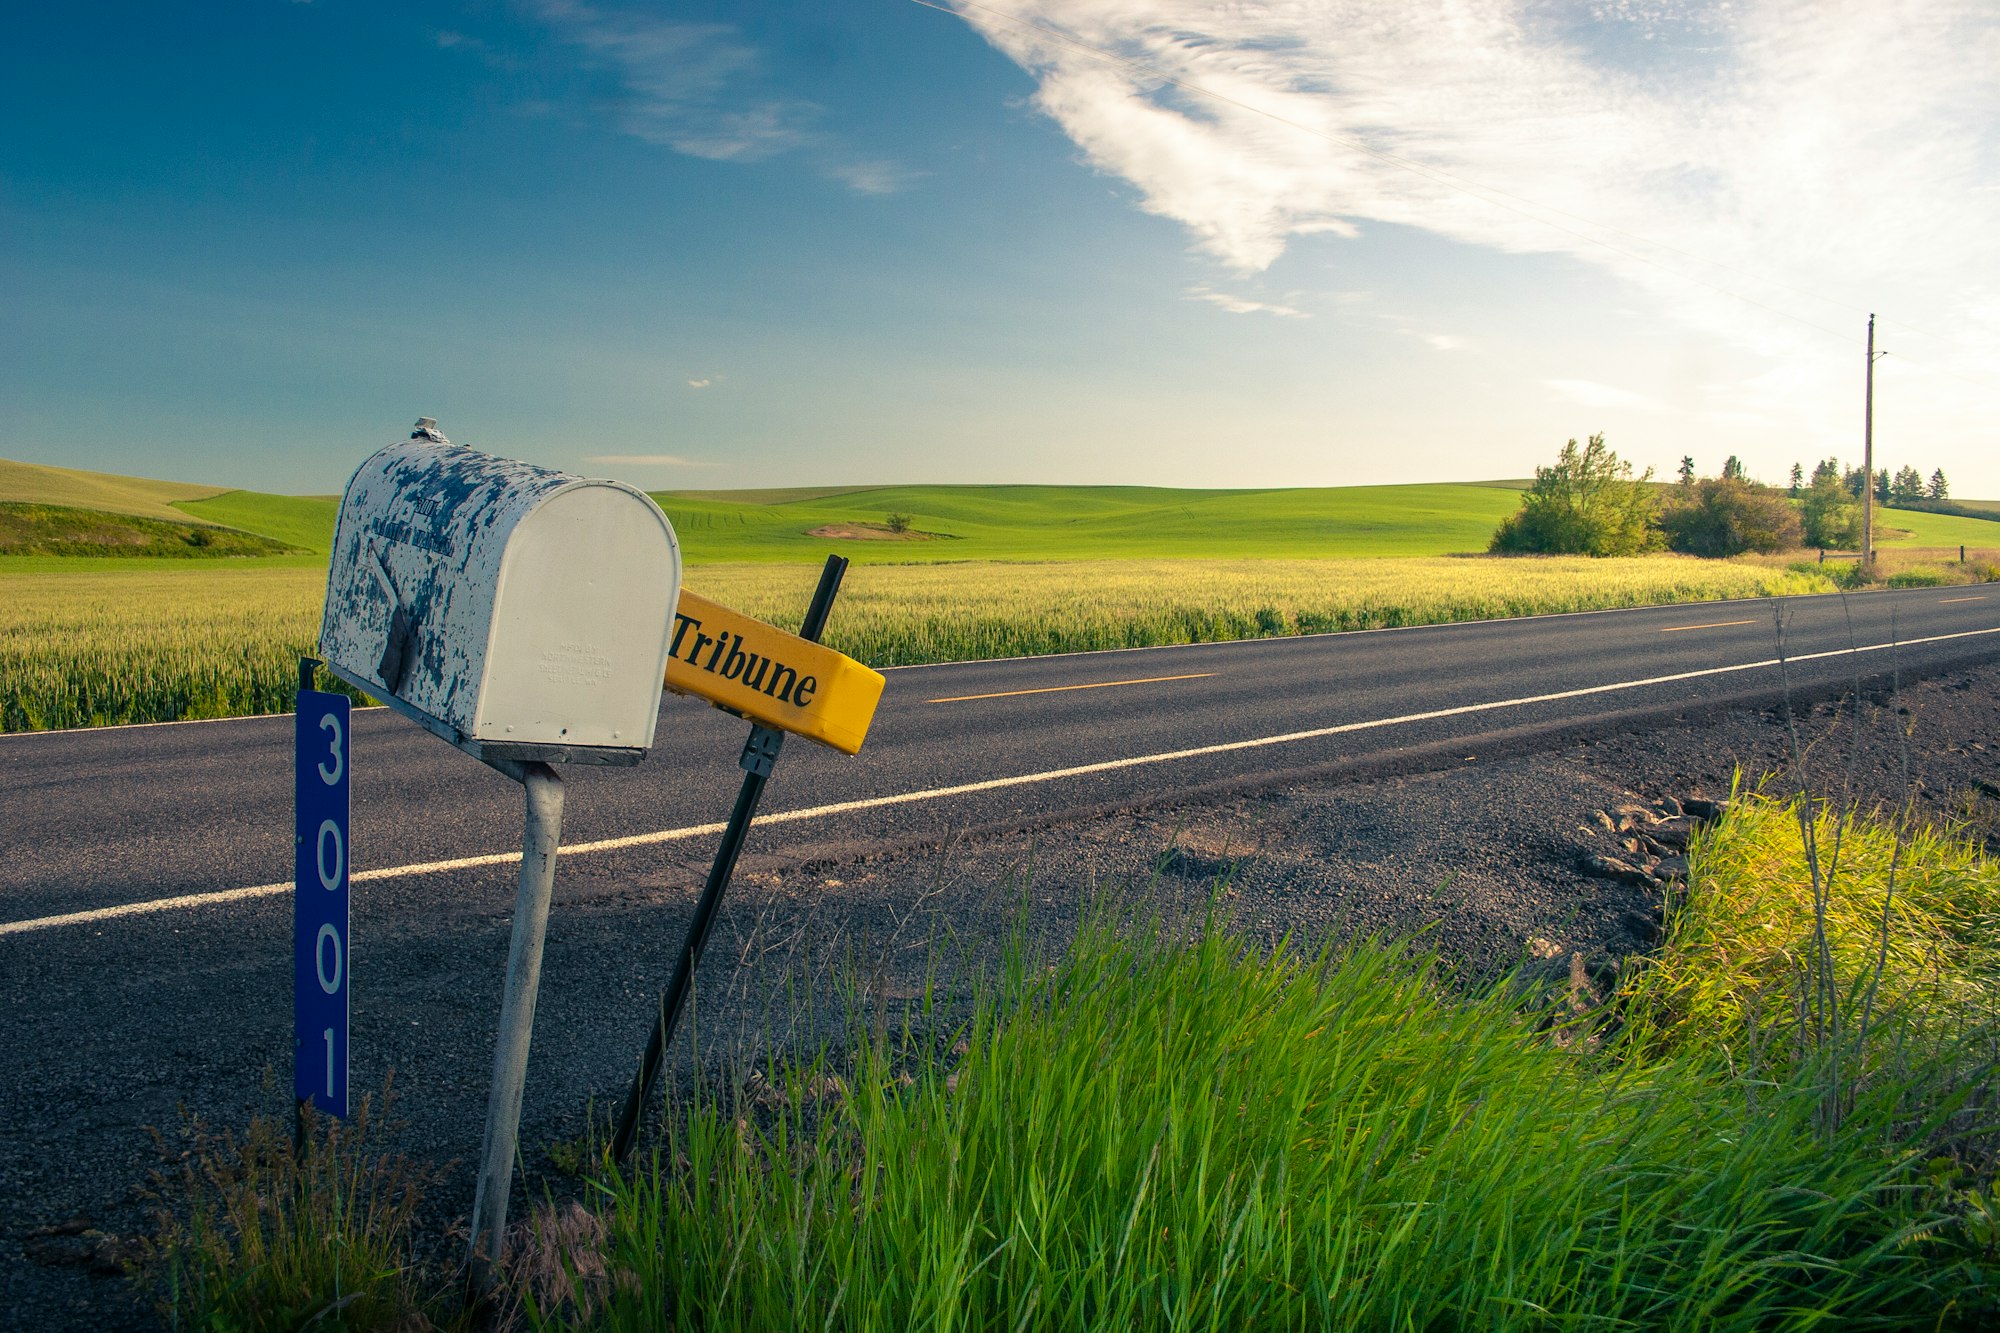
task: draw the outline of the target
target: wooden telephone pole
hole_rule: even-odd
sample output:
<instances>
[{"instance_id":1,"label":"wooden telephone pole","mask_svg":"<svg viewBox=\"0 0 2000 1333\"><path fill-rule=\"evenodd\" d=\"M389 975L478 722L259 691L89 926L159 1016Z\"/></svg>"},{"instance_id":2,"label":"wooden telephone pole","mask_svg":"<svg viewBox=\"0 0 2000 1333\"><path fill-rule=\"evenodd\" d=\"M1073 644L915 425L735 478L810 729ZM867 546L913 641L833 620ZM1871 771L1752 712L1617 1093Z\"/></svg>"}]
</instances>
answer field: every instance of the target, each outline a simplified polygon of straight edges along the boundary
<instances>
[{"instance_id":1,"label":"wooden telephone pole","mask_svg":"<svg viewBox=\"0 0 2000 1333\"><path fill-rule=\"evenodd\" d=\"M1862 568L1870 568L1874 562L1874 315L1868 316L1868 391L1862 400Z\"/></svg>"},{"instance_id":2,"label":"wooden telephone pole","mask_svg":"<svg viewBox=\"0 0 2000 1333\"><path fill-rule=\"evenodd\" d=\"M1875 315L1871 312L1868 323L1864 411L1864 462L1862 564L1864 569L1872 569L1875 558L1873 535L1873 513L1875 493L1875 476L1872 461L1873 367L1878 358L1875 348Z\"/></svg>"}]
</instances>

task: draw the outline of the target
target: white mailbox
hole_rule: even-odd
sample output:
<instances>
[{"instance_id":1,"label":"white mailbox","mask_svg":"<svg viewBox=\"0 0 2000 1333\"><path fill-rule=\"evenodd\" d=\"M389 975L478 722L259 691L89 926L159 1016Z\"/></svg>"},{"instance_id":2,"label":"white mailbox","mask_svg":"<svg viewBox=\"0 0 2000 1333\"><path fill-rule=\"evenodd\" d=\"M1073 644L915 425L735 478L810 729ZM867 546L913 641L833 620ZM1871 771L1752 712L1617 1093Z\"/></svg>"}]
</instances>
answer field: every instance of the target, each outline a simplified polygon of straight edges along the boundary
<instances>
[{"instance_id":1,"label":"white mailbox","mask_svg":"<svg viewBox=\"0 0 2000 1333\"><path fill-rule=\"evenodd\" d=\"M621 482L587 479L450 445L423 422L416 437L381 450L363 463L345 488L336 527L320 648L334 673L482 759L636 763L652 744L680 586L681 556L670 522L646 494Z\"/></svg>"}]
</instances>

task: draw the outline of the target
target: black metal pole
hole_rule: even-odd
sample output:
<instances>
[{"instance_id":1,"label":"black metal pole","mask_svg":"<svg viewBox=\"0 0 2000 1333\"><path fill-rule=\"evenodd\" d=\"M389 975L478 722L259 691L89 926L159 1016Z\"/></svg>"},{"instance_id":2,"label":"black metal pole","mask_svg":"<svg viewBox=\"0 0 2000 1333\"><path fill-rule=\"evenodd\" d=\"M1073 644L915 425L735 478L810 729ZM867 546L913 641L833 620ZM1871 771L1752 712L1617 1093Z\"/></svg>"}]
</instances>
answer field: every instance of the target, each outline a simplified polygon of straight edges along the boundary
<instances>
[{"instance_id":1,"label":"black metal pole","mask_svg":"<svg viewBox=\"0 0 2000 1333\"><path fill-rule=\"evenodd\" d=\"M674 1033L720 905L783 740L783 732L754 724L740 759L745 775L668 986L660 997L648 1042L611 1143L612 1160L623 1163L630 1155L666 1049ZM822 634L848 563L843 556L829 555L800 631L800 637L816 642Z\"/></svg>"}]
</instances>

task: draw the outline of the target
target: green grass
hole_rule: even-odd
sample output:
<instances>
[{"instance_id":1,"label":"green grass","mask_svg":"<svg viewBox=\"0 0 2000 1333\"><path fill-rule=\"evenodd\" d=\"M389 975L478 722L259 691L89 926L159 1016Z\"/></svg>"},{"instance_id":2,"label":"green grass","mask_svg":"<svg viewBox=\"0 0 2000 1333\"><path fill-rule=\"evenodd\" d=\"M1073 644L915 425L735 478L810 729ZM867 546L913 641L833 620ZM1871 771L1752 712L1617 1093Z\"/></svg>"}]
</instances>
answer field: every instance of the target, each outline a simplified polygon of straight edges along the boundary
<instances>
[{"instance_id":1,"label":"green grass","mask_svg":"<svg viewBox=\"0 0 2000 1333\"><path fill-rule=\"evenodd\" d=\"M1966 1089L1885 1060L1844 1074L1812 1055L1760 1061L1679 998L1687 969L1763 979L1767 1045L1786 1049L1783 966L1771 966L1772 944L1811 935L1812 913L1787 893L1746 932L1729 908L1761 897L1776 866L1731 855L1738 843L1781 846L1788 812L1760 811L1698 852L1691 908L1677 919L1657 976L1624 997L1622 1036L1607 1038L1597 1015L1556 1027L1511 984L1460 996L1425 959L1391 947L1262 951L1211 922L1192 937L1094 922L1060 960L1012 955L954 1042L926 998L891 1036L859 1010L846 1055L768 1067L775 1108L704 1095L674 1111L658 1154L630 1175L606 1172L605 1235L587 1248L606 1275L581 1303L550 1312L542 1327L915 1330L1128 1329L1703 1329L1983 1327L1999 1310L1987 1195L1956 1188L1961 1168L1932 1160ZM1980 993L1971 1023L1931 1024L1970 1051L1993 1034L1991 917L1964 950L1915 965ZM1975 852L1952 848L1947 869L1990 915L2000 878ZM1921 1016L1958 1012L1883 1002L1876 1042L1891 1051ZM1892 951L1915 958L1936 939L1891 914ZM1829 1077L1841 1078L1839 1123L1825 1120ZM1866 973L1866 949L1841 960L1848 976ZM1880 908L1861 891L1856 920Z\"/></svg>"},{"instance_id":2,"label":"green grass","mask_svg":"<svg viewBox=\"0 0 2000 1333\"><path fill-rule=\"evenodd\" d=\"M149 518L62 506L0 502L0 553L12 556L67 557L72 556L181 559L264 557L289 553L290 547L268 537L204 523L168 522Z\"/></svg>"},{"instance_id":3,"label":"green grass","mask_svg":"<svg viewBox=\"0 0 2000 1333\"><path fill-rule=\"evenodd\" d=\"M171 507L174 501L195 500L219 494L224 488L128 477L0 459L0 501L81 508L179 522L186 517Z\"/></svg>"},{"instance_id":4,"label":"green grass","mask_svg":"<svg viewBox=\"0 0 2000 1333\"><path fill-rule=\"evenodd\" d=\"M2000 1316L2000 1212L1992 1202L1994 985L2000 982L2000 866L1948 834L1851 816L1808 826L1844 838L1833 961L1851 1010L1869 1005L1873 1035L1845 1041L1845 1063L1795 1034L1818 909L1795 805L1748 799L1694 845L1690 884L1660 952L1606 1005L1517 976L1479 986L1405 945L1258 946L1215 915L1178 926L1100 906L1059 955L1014 942L997 968L974 962L892 1013L856 997L848 1040L811 1058L773 1058L751 1092L702 1090L670 1109L662 1141L631 1170L588 1170L593 1215L576 1205L537 1209L504 1288L503 1312L534 1328L1026 1333L1030 1330L1578 1330L1981 1329ZM333 1142L294 1162L276 1120L261 1120L244 1144L198 1145L187 1166L162 1180L163 1227L141 1270L178 1328L431 1327L453 1319L449 1270L413 1262L408 1163ZM1868 988L1880 952L1890 982ZM1897 865L1908 908L1889 890Z\"/></svg>"},{"instance_id":5,"label":"green grass","mask_svg":"<svg viewBox=\"0 0 2000 1333\"><path fill-rule=\"evenodd\" d=\"M267 536L287 545L323 555L330 551L339 501L339 496L286 496L235 490L208 498L178 501L175 507L196 518Z\"/></svg>"},{"instance_id":6,"label":"green grass","mask_svg":"<svg viewBox=\"0 0 2000 1333\"><path fill-rule=\"evenodd\" d=\"M1702 1034L1702 1041L1725 1044L1754 1061L1758 1038L1782 1057L1799 1049L1790 985L1815 962L1813 874L1804 833L1810 832L1825 883L1826 957L1845 984L1838 995L1839 1020L1851 1029L1861 1024L1864 1006L1918 1016L1900 1035L1941 1021L1948 1026L1991 1018L2000 999L2000 866L1951 830L1815 806L1809 831L1801 829L1798 800L1750 799L1697 846L1702 888L1677 915L1672 945L1641 986L1644 1002L1673 1031Z\"/></svg>"},{"instance_id":7,"label":"green grass","mask_svg":"<svg viewBox=\"0 0 2000 1333\"><path fill-rule=\"evenodd\" d=\"M1878 507L1876 513L1878 547L1891 548L1923 547L1952 548L1963 545L1976 550L2000 548L2000 522L1975 518ZM2000 511L1994 517L2000 521Z\"/></svg>"},{"instance_id":8,"label":"green grass","mask_svg":"<svg viewBox=\"0 0 2000 1333\"><path fill-rule=\"evenodd\" d=\"M1143 487L933 486L887 487L777 503L755 503L665 492L655 496L674 524L688 562L815 561L830 548L863 563L999 560L1286 558L1431 555L1483 550L1495 525L1519 503L1511 490L1475 485L1415 485L1285 490L1203 491ZM848 523L882 523L890 512L908 513L918 531L941 535L934 541L831 540L807 535L816 527Z\"/></svg>"}]
</instances>

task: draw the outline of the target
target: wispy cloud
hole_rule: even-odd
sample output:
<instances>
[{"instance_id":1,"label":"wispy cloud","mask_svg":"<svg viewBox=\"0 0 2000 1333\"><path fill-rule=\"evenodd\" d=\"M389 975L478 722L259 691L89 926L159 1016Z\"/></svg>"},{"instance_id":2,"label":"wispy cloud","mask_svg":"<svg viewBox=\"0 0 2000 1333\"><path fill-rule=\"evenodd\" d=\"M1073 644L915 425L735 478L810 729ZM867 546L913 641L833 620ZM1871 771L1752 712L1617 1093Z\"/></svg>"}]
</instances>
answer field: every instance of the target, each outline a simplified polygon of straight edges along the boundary
<instances>
[{"instance_id":1,"label":"wispy cloud","mask_svg":"<svg viewBox=\"0 0 2000 1333\"><path fill-rule=\"evenodd\" d=\"M1603 0L1576 6L1537 0L1308 0L1256 5L1217 0L957 0L962 18L1038 81L1033 104L1060 125L1094 167L1136 186L1141 208L1184 225L1200 249L1239 272L1263 271L1302 235L1358 236L1377 223L1418 229L1497 252L1567 254L1647 289L1669 317L1779 361L1805 356L1824 361L1871 307L1901 315L1911 355L1981 380L2000 355L2000 197L1988 189L2000 156L2000 25L1990 0ZM1949 335L1919 339L1907 325Z\"/></svg>"},{"instance_id":2,"label":"wispy cloud","mask_svg":"<svg viewBox=\"0 0 2000 1333\"><path fill-rule=\"evenodd\" d=\"M1563 398L1589 407L1655 410L1660 404L1644 395L1587 380L1567 379L1552 379L1543 382Z\"/></svg>"},{"instance_id":3,"label":"wispy cloud","mask_svg":"<svg viewBox=\"0 0 2000 1333\"><path fill-rule=\"evenodd\" d=\"M910 187L923 173L911 171L886 160L868 159L864 160L829 160L823 168L823 174L846 185L861 194L882 195L897 193Z\"/></svg>"},{"instance_id":4,"label":"wispy cloud","mask_svg":"<svg viewBox=\"0 0 2000 1333\"><path fill-rule=\"evenodd\" d=\"M770 90L761 52L729 24L680 21L566 0L532 0L533 10L565 42L581 50L592 64L614 76L620 92L610 108L622 132L681 154L717 161L755 162L802 150L819 161L819 173L867 195L901 190L912 176L883 161L857 161L840 153L831 135L818 127L824 112L816 103Z\"/></svg>"},{"instance_id":5,"label":"wispy cloud","mask_svg":"<svg viewBox=\"0 0 2000 1333\"><path fill-rule=\"evenodd\" d=\"M708 388L715 382L714 377L704 377L700 378L691 378L686 381L689 388L698 390Z\"/></svg>"},{"instance_id":6,"label":"wispy cloud","mask_svg":"<svg viewBox=\"0 0 2000 1333\"><path fill-rule=\"evenodd\" d=\"M1256 300L1216 291L1204 285L1197 285L1189 288L1186 293L1188 299L1204 301L1215 305L1231 313L1243 314L1260 313L1289 318L1311 318L1307 313L1290 305Z\"/></svg>"},{"instance_id":7,"label":"wispy cloud","mask_svg":"<svg viewBox=\"0 0 2000 1333\"><path fill-rule=\"evenodd\" d=\"M1441 334L1418 335L1423 342L1437 351L1446 352L1465 350L1469 345L1466 339L1455 335Z\"/></svg>"},{"instance_id":8,"label":"wispy cloud","mask_svg":"<svg viewBox=\"0 0 2000 1333\"><path fill-rule=\"evenodd\" d=\"M586 461L615 466L654 466L684 468L697 468L719 466L717 462L692 459L670 454L643 454L639 455L603 455L589 456Z\"/></svg>"}]
</instances>

